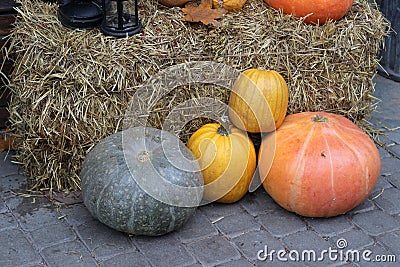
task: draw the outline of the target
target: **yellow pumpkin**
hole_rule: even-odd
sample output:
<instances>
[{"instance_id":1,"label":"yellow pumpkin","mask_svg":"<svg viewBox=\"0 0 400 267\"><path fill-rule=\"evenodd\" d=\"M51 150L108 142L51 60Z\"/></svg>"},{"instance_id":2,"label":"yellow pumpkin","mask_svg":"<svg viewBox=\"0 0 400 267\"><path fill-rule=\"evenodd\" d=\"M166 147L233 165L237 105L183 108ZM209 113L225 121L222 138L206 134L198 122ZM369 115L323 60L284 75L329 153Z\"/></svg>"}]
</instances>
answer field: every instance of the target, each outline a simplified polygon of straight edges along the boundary
<instances>
[{"instance_id":1,"label":"yellow pumpkin","mask_svg":"<svg viewBox=\"0 0 400 267\"><path fill-rule=\"evenodd\" d=\"M209 202L232 203L241 199L247 192L256 168L256 155L253 143L246 133L231 125L228 130L217 123L211 123L203 126L195 132L193 134L188 141L187 146L198 160L202 171L204 182L204 199Z\"/></svg>"},{"instance_id":2,"label":"yellow pumpkin","mask_svg":"<svg viewBox=\"0 0 400 267\"><path fill-rule=\"evenodd\" d=\"M223 8L229 11L235 11L239 10L243 7L247 0L212 0L213 8Z\"/></svg>"},{"instance_id":3,"label":"yellow pumpkin","mask_svg":"<svg viewBox=\"0 0 400 267\"><path fill-rule=\"evenodd\" d=\"M229 101L229 117L232 123L237 127L246 131L255 133L262 132L270 132L275 130L282 124L287 112L289 97L288 87L283 77L277 72L273 70L266 70L250 69L245 71L238 77L233 86Z\"/></svg>"}]
</instances>

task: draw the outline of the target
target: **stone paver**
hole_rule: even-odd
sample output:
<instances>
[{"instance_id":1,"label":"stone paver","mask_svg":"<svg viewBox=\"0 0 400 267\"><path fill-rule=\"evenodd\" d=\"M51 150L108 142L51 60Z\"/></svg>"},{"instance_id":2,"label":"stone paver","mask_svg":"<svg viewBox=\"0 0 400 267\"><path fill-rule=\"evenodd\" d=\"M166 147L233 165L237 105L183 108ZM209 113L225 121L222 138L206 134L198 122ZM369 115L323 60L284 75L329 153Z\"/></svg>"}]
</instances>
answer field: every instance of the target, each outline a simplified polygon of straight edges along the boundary
<instances>
[{"instance_id":1,"label":"stone paver","mask_svg":"<svg viewBox=\"0 0 400 267\"><path fill-rule=\"evenodd\" d=\"M73 240L75 241L66 242L59 244L46 248L41 252L46 262L50 266L97 266L97 264L84 245L78 240Z\"/></svg>"},{"instance_id":2,"label":"stone paver","mask_svg":"<svg viewBox=\"0 0 400 267\"><path fill-rule=\"evenodd\" d=\"M236 246L241 253L248 259L252 261L257 261L257 254L260 249L265 251L265 247L269 248L269 250L273 249L277 251L278 250L284 249L283 243L279 239L272 236L271 234L264 230L254 231L246 233L236 238L232 239L232 241Z\"/></svg>"},{"instance_id":3,"label":"stone paver","mask_svg":"<svg viewBox=\"0 0 400 267\"><path fill-rule=\"evenodd\" d=\"M227 262L240 259L241 257L240 253L236 250L228 240L224 238L220 238L219 236L216 236L207 238L188 244L189 251L199 260L199 262L205 266L213 266Z\"/></svg>"},{"instance_id":4,"label":"stone paver","mask_svg":"<svg viewBox=\"0 0 400 267\"><path fill-rule=\"evenodd\" d=\"M261 225L269 232L276 237L281 237L304 230L306 230L306 225L304 221L298 216L293 213L289 213L283 209L279 209L271 213L263 214L259 215L257 218Z\"/></svg>"},{"instance_id":5,"label":"stone paver","mask_svg":"<svg viewBox=\"0 0 400 267\"><path fill-rule=\"evenodd\" d=\"M109 257L116 254L120 254L126 251L134 249L128 237L128 235L114 230L110 228L96 220L92 220L88 222L83 224L75 228L80 239L84 244L97 259L101 259Z\"/></svg>"},{"instance_id":6,"label":"stone paver","mask_svg":"<svg viewBox=\"0 0 400 267\"><path fill-rule=\"evenodd\" d=\"M146 259L143 254L142 254L138 251L132 251L132 252L121 254L115 255L115 256L100 263L100 267L121 266L134 266L149 267L151 266L149 262Z\"/></svg>"},{"instance_id":7,"label":"stone paver","mask_svg":"<svg viewBox=\"0 0 400 267\"><path fill-rule=\"evenodd\" d=\"M400 171L400 169L398 165L398 159L397 159L393 157L389 157L381 159L381 174L386 176L391 175L395 173L399 173Z\"/></svg>"},{"instance_id":8,"label":"stone paver","mask_svg":"<svg viewBox=\"0 0 400 267\"><path fill-rule=\"evenodd\" d=\"M222 233L228 237L231 238L238 236L250 231L255 230L259 230L261 226L254 218L246 212L242 211L239 213L225 217L214 224L220 231Z\"/></svg>"},{"instance_id":9,"label":"stone paver","mask_svg":"<svg viewBox=\"0 0 400 267\"><path fill-rule=\"evenodd\" d=\"M398 157L400 157L400 145L396 144L396 145L390 147L390 150Z\"/></svg>"},{"instance_id":10,"label":"stone paver","mask_svg":"<svg viewBox=\"0 0 400 267\"><path fill-rule=\"evenodd\" d=\"M386 109L386 104L385 106L381 105L378 105L378 107L376 111L372 113L372 118L368 121L371 123L384 131L388 128L396 128L398 125L398 119L397 119L392 115L393 118L388 118ZM391 140L382 135L378 137L381 140L385 138L391 142L393 142ZM384 89L379 90L378 85L376 90L375 93L380 93ZM379 95L381 96L376 96L379 97L382 101L386 101L383 99L387 97L385 96ZM387 100L388 103L392 100ZM385 102L380 102L383 103Z\"/></svg>"},{"instance_id":11,"label":"stone paver","mask_svg":"<svg viewBox=\"0 0 400 267\"><path fill-rule=\"evenodd\" d=\"M0 200L0 214L3 213L8 212L8 210L7 206L6 206L4 201L1 199Z\"/></svg>"},{"instance_id":12,"label":"stone paver","mask_svg":"<svg viewBox=\"0 0 400 267\"><path fill-rule=\"evenodd\" d=\"M133 237L132 239L137 248L145 255L149 262L155 266L188 266L196 263L195 258L191 255L183 244L179 240L173 233L172 235L163 236L159 237Z\"/></svg>"},{"instance_id":13,"label":"stone paver","mask_svg":"<svg viewBox=\"0 0 400 267\"><path fill-rule=\"evenodd\" d=\"M250 264L247 260L243 259L238 259L240 260L236 260L228 262L218 265L216 266L221 267L251 267L255 265Z\"/></svg>"},{"instance_id":14,"label":"stone paver","mask_svg":"<svg viewBox=\"0 0 400 267\"><path fill-rule=\"evenodd\" d=\"M314 266L329 265L335 263L325 256L318 261L322 254L321 254L323 250L329 250L331 243L313 231L309 230L308 231L304 231L287 236L282 239L288 250L287 254L283 257L291 261L297 260L304 261L307 266Z\"/></svg>"},{"instance_id":15,"label":"stone paver","mask_svg":"<svg viewBox=\"0 0 400 267\"><path fill-rule=\"evenodd\" d=\"M336 236L330 238L329 240L331 243L332 247L336 248L337 250L338 246L337 245L340 239L345 239L347 243L347 248L351 249L355 249L359 250L374 244L374 238L373 238L362 230L355 228L353 228L346 232L339 234Z\"/></svg>"},{"instance_id":16,"label":"stone paver","mask_svg":"<svg viewBox=\"0 0 400 267\"><path fill-rule=\"evenodd\" d=\"M400 189L400 173L396 173L396 174L391 175L387 177L386 178L388 182L392 184L394 188Z\"/></svg>"},{"instance_id":17,"label":"stone paver","mask_svg":"<svg viewBox=\"0 0 400 267\"><path fill-rule=\"evenodd\" d=\"M22 198L18 197L14 197L7 200L6 203L9 208L15 216L21 225L24 230L31 231L42 227L46 225L57 224L60 220L60 215L52 205L46 198L42 197L28 197Z\"/></svg>"},{"instance_id":18,"label":"stone paver","mask_svg":"<svg viewBox=\"0 0 400 267\"><path fill-rule=\"evenodd\" d=\"M380 154L381 161L382 161L386 158L389 158L393 156L384 148L379 146L378 149L378 150Z\"/></svg>"},{"instance_id":19,"label":"stone paver","mask_svg":"<svg viewBox=\"0 0 400 267\"><path fill-rule=\"evenodd\" d=\"M9 266L13 266L33 264L38 264L42 262L42 259L30 242L28 240L26 236L21 230L15 229L0 231L0 252L0 266L4 267Z\"/></svg>"},{"instance_id":20,"label":"stone paver","mask_svg":"<svg viewBox=\"0 0 400 267\"><path fill-rule=\"evenodd\" d=\"M90 221L93 220L93 217L83 204L78 204L68 207L62 208L60 212L62 214L61 216L65 218L68 223L74 226L78 226L85 223Z\"/></svg>"},{"instance_id":21,"label":"stone paver","mask_svg":"<svg viewBox=\"0 0 400 267\"><path fill-rule=\"evenodd\" d=\"M322 236L333 236L344 232L347 231L352 228L352 225L345 215L340 215L342 216L338 216L331 218L307 218L305 219L309 226L319 234Z\"/></svg>"},{"instance_id":22,"label":"stone paver","mask_svg":"<svg viewBox=\"0 0 400 267\"><path fill-rule=\"evenodd\" d=\"M8 175L4 177L1 177L0 190L0 197L4 199L6 199L15 196L15 193L18 193L19 191L23 192L26 191L26 177L20 174L15 174L11 175Z\"/></svg>"},{"instance_id":23,"label":"stone paver","mask_svg":"<svg viewBox=\"0 0 400 267\"><path fill-rule=\"evenodd\" d=\"M12 175L17 175L18 173L19 168L17 164L13 164L13 158L15 154L14 152L9 153L5 152L1 152L0 155L0 168L1 172L0 175L0 179ZM0 188L4 187L3 180L2 181L1 185L0 183Z\"/></svg>"},{"instance_id":24,"label":"stone paver","mask_svg":"<svg viewBox=\"0 0 400 267\"><path fill-rule=\"evenodd\" d=\"M396 214L400 213L400 204L399 206L400 200L400 190L396 188L390 188L385 190L384 190L380 196L373 200L376 205L381 209L389 214L393 215Z\"/></svg>"},{"instance_id":25,"label":"stone paver","mask_svg":"<svg viewBox=\"0 0 400 267\"><path fill-rule=\"evenodd\" d=\"M385 246L387 250L395 254L396 254L397 257L400 257L400 229L399 231L391 232L385 234L377 238L377 240Z\"/></svg>"},{"instance_id":26,"label":"stone paver","mask_svg":"<svg viewBox=\"0 0 400 267\"><path fill-rule=\"evenodd\" d=\"M18 223L17 222L13 216L12 213L3 213L1 214L0 215L0 231L8 230L11 228L16 228L18 227Z\"/></svg>"},{"instance_id":27,"label":"stone paver","mask_svg":"<svg viewBox=\"0 0 400 267\"><path fill-rule=\"evenodd\" d=\"M248 194L239 202L242 206L247 212L253 216L256 216L263 213L269 213L282 208L269 196L262 187L258 188L254 193Z\"/></svg>"},{"instance_id":28,"label":"stone paver","mask_svg":"<svg viewBox=\"0 0 400 267\"><path fill-rule=\"evenodd\" d=\"M367 247L363 250L361 252L368 250L372 252L364 255L361 253L359 262L357 261L362 267L367 266L365 267L372 266L398 266L398 262L399 260L397 258L397 263L392 261L389 261L389 256L390 258L394 255L393 254L384 248L381 244L377 243L375 244Z\"/></svg>"},{"instance_id":29,"label":"stone paver","mask_svg":"<svg viewBox=\"0 0 400 267\"><path fill-rule=\"evenodd\" d=\"M31 237L40 250L46 247L69 241L73 241L77 238L71 226L64 221L60 221L59 223L43 227L30 232Z\"/></svg>"},{"instance_id":30,"label":"stone paver","mask_svg":"<svg viewBox=\"0 0 400 267\"><path fill-rule=\"evenodd\" d=\"M393 131L388 131L384 132L386 133L388 139L390 139L394 143L398 145L400 144L400 136L397 132ZM392 147L391 150L393 149Z\"/></svg>"},{"instance_id":31,"label":"stone paver","mask_svg":"<svg viewBox=\"0 0 400 267\"><path fill-rule=\"evenodd\" d=\"M376 184L369 197L370 200L375 199L381 195L385 190L393 187L391 183L389 183L385 177L381 176L378 180Z\"/></svg>"},{"instance_id":32,"label":"stone paver","mask_svg":"<svg viewBox=\"0 0 400 267\"><path fill-rule=\"evenodd\" d=\"M372 236L380 235L400 228L400 220L382 211L378 210L374 210L372 211L358 214L354 215L353 220L352 218L353 223L365 231Z\"/></svg>"},{"instance_id":33,"label":"stone paver","mask_svg":"<svg viewBox=\"0 0 400 267\"><path fill-rule=\"evenodd\" d=\"M320 266L398 266L400 259L400 159L393 157L400 153L400 101L400 83L395 83L378 76L374 79L377 83L375 96L382 100L377 111L372 114L371 122L385 131L386 137L380 137L385 146L378 148L381 156L382 166L381 177L368 199L345 215L329 218L305 218L286 211L278 205L261 187L234 204L222 204L214 203L200 207L193 218L179 231L160 237L145 237L131 236L113 230L93 219L91 215L82 203L58 208L46 198L37 196L27 197L18 194L26 192L26 178L18 172L18 166L11 162L12 153L4 160L0 160L0 266L178 266ZM283 251L286 257L313 250L317 253L329 249L338 250L338 240L347 242L347 246L343 250L350 249L362 252L371 249L371 257L395 255L398 263L369 262L352 260L348 261L332 260L326 257L322 262L310 262L280 261L277 256L278 251ZM273 258L257 259L257 253L266 251L275 253ZM0 153L0 157L4 157L7 153Z\"/></svg>"},{"instance_id":34,"label":"stone paver","mask_svg":"<svg viewBox=\"0 0 400 267\"><path fill-rule=\"evenodd\" d=\"M200 207L200 210L213 222L225 217L242 212L243 209L241 207L239 203L228 204L212 203L207 205Z\"/></svg>"},{"instance_id":35,"label":"stone paver","mask_svg":"<svg viewBox=\"0 0 400 267\"><path fill-rule=\"evenodd\" d=\"M350 214L355 214L370 211L376 208L372 201L368 199L347 213Z\"/></svg>"},{"instance_id":36,"label":"stone paver","mask_svg":"<svg viewBox=\"0 0 400 267\"><path fill-rule=\"evenodd\" d=\"M217 235L218 231L214 224L212 224L210 220L199 210L198 210L193 218L191 218L183 228L179 230L177 235L180 240L185 243L193 241L199 239L211 236Z\"/></svg>"}]
</instances>

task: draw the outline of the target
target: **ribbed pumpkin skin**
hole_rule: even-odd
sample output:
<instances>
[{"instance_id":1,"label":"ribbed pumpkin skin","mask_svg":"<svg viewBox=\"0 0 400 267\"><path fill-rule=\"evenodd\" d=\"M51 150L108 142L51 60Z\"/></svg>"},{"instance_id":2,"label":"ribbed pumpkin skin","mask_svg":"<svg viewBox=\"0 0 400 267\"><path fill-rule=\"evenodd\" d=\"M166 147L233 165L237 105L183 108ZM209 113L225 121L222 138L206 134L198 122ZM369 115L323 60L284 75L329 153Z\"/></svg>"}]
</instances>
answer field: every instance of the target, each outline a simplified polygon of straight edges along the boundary
<instances>
[{"instance_id":1,"label":"ribbed pumpkin skin","mask_svg":"<svg viewBox=\"0 0 400 267\"><path fill-rule=\"evenodd\" d=\"M349 120L341 116L323 112L305 112L287 116L280 128L273 134L266 136L262 142L259 157L260 178L266 178L263 182L263 186L273 199L284 208L303 216L316 217L329 217L343 214L360 204L369 196L379 177L381 166L379 153L373 141L357 126ZM268 139L276 137L276 150L274 159L270 170L263 163L271 148L267 147ZM314 121L317 114L321 115L328 121L319 123Z\"/></svg>"},{"instance_id":2,"label":"ribbed pumpkin skin","mask_svg":"<svg viewBox=\"0 0 400 267\"><path fill-rule=\"evenodd\" d=\"M289 95L288 87L283 77L277 72L273 70L266 70L250 69L243 72L234 83L229 101L229 117L232 123L237 127L243 130L254 133L265 132L269 132L273 131L281 125L286 115Z\"/></svg>"},{"instance_id":3,"label":"ribbed pumpkin skin","mask_svg":"<svg viewBox=\"0 0 400 267\"><path fill-rule=\"evenodd\" d=\"M81 173L81 185L84 203L92 215L100 221L110 227L120 231L136 235L159 236L180 228L195 213L196 207L182 207L170 205L160 201L151 196L142 189L133 177L140 175L150 179L152 175L162 174L163 178L177 185L199 187L198 195L187 195L187 197L199 204L202 198L202 188L203 182L200 172L194 172L182 171L171 165L164 155L159 138L161 131L157 129L147 128L147 136L136 135L135 130L142 127L137 127L124 131L124 137L121 131L102 140L89 152L84 161ZM125 155L132 159L139 167L135 170L130 171L124 157L122 138L129 138L125 141L132 144L132 151L140 152L144 148L142 141L146 141L151 154L150 161L143 162L136 160L139 154L134 153ZM181 143L181 149L185 156L194 159L193 154ZM167 133L162 136L170 140L177 137ZM152 171L145 167L148 163L153 165L156 171ZM163 191L162 194L168 195L169 191ZM126 131L134 131L128 135Z\"/></svg>"},{"instance_id":4,"label":"ribbed pumpkin skin","mask_svg":"<svg viewBox=\"0 0 400 267\"><path fill-rule=\"evenodd\" d=\"M247 0L212 0L212 4L213 8L223 8L229 11L235 11L239 10L243 7Z\"/></svg>"},{"instance_id":5,"label":"ribbed pumpkin skin","mask_svg":"<svg viewBox=\"0 0 400 267\"><path fill-rule=\"evenodd\" d=\"M188 141L187 146L198 160L201 167L205 185L204 194L204 198L209 201L215 201L223 203L232 203L241 199L247 192L256 167L256 155L253 143L249 137L242 131L232 126L229 129L231 133L227 135L221 135L218 131L220 124L215 123L211 123L203 126L194 133ZM217 182L210 184L216 180Z\"/></svg>"},{"instance_id":6,"label":"ribbed pumpkin skin","mask_svg":"<svg viewBox=\"0 0 400 267\"><path fill-rule=\"evenodd\" d=\"M280 9L286 14L291 14L297 17L304 17L309 15L304 21L305 23L324 24L328 19L336 21L343 17L351 8L353 4L353 0L264 0L265 3L278 10Z\"/></svg>"}]
</instances>

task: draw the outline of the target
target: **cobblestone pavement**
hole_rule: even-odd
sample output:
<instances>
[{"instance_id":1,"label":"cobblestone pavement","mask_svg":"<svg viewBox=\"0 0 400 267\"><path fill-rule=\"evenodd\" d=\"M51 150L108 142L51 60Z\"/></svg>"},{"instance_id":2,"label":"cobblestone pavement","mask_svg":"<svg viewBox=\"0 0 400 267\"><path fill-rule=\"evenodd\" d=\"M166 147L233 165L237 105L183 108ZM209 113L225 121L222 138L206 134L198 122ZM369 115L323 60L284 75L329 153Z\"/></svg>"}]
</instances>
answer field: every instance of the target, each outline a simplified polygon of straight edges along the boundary
<instances>
[{"instance_id":1,"label":"cobblestone pavement","mask_svg":"<svg viewBox=\"0 0 400 267\"><path fill-rule=\"evenodd\" d=\"M383 128L387 136L380 139L386 146L380 149L382 164L381 176L369 199L346 215L326 219L304 218L285 211L281 208L260 188L237 203L230 205L212 204L199 208L194 218L182 230L160 237L132 237L109 228L94 220L82 204L58 207L50 203L45 197L37 196L25 197L14 193L24 191L27 179L18 172L17 166L11 163L11 156L0 162L0 266L203 266L324 266L328 265L363 266L399 266L400 258L400 160L394 157L400 157L400 130L395 128L400 126L400 83L396 83L378 76L375 95L382 100L377 111L373 115L371 122ZM295 251L289 254L288 250L303 252L313 250L319 254L324 250L333 251L331 259L326 253L323 262L306 261L293 263L288 256L296 257ZM279 261L275 252L273 263L270 258L263 261L257 259L257 252L265 249L265 245L271 251L285 250L288 262ZM353 263L338 259L334 260L335 250L345 252L350 251L360 251L360 262L357 262L357 253L353 254ZM391 260L391 254L397 258L397 263L366 262L362 255L371 259L380 256L382 260ZM348 246L341 249L345 240ZM260 252L261 258L266 254Z\"/></svg>"}]
</instances>

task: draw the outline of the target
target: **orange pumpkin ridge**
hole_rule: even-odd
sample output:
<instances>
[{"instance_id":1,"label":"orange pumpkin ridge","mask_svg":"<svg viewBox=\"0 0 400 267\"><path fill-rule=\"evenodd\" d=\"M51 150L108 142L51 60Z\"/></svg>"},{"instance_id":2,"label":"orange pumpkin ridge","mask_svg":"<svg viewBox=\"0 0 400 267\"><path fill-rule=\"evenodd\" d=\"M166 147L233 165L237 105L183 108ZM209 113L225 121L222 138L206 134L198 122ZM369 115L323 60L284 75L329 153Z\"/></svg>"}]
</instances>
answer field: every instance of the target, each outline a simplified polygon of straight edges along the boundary
<instances>
[{"instance_id":1,"label":"orange pumpkin ridge","mask_svg":"<svg viewBox=\"0 0 400 267\"><path fill-rule=\"evenodd\" d=\"M282 10L286 14L291 14L298 18L302 18L306 17L304 20L305 23L321 24L320 25L324 24L327 20L331 20L336 21L342 18L351 8L353 4L354 0L265 0L263 1L273 8L278 10Z\"/></svg>"}]
</instances>

